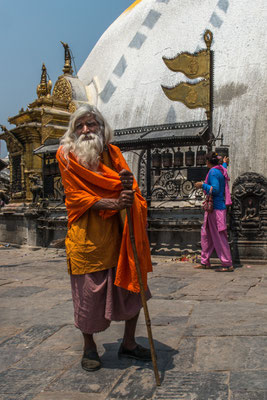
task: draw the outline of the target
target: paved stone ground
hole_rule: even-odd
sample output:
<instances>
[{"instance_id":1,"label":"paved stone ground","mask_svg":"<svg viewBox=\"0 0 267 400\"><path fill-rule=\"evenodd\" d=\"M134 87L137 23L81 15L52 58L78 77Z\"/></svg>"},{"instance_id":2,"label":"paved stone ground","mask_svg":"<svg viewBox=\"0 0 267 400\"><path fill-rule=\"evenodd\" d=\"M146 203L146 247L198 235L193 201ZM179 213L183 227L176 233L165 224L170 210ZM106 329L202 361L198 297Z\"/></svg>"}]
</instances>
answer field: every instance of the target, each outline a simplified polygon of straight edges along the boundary
<instances>
[{"instance_id":1,"label":"paved stone ground","mask_svg":"<svg viewBox=\"0 0 267 400\"><path fill-rule=\"evenodd\" d=\"M103 368L93 373L84 372L80 366L82 351L82 336L73 324L73 312L69 280L67 273L64 250L46 249L31 250L0 247L0 400L112 400L116 399L137 400L147 399L160 400L267 400L267 265L245 265L231 273L220 274L210 270L194 270L192 264L161 257L153 257L154 271L150 276L149 283L153 298L148 302L162 385L156 388L151 364L128 360L118 360L117 352L123 331L123 323L115 323L106 331L97 335L96 339L103 364ZM137 331L137 340L144 345L148 345L145 323L142 314Z\"/></svg>"}]
</instances>

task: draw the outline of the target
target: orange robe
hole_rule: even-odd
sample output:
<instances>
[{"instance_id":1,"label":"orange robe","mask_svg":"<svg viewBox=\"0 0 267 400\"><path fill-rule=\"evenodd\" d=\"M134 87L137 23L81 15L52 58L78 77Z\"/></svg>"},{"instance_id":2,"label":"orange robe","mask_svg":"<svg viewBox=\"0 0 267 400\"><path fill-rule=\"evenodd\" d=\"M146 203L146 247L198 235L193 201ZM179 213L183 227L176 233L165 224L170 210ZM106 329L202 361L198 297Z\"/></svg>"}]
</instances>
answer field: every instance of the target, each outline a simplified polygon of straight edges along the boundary
<instances>
[{"instance_id":1,"label":"orange robe","mask_svg":"<svg viewBox=\"0 0 267 400\"><path fill-rule=\"evenodd\" d=\"M108 145L109 154L115 171L110 168L101 161L97 173L89 170L80 165L72 153L69 156L69 163L65 160L60 147L57 153L57 160L58 160L66 197L66 206L68 214L68 228L70 228L91 206L102 198L118 198L122 188L122 186L118 172L124 169L130 170L121 153L118 147L112 145ZM135 192L135 198L131 210L135 240L145 290L147 287L147 273L152 271L149 243L146 230L147 212L146 200L142 197L136 181L134 179L133 189ZM128 222L126 217L123 229L121 243L118 258L115 285L136 293L140 292L132 248L130 239ZM118 214L118 210L102 210L98 212L100 217L104 219L110 218Z\"/></svg>"},{"instance_id":2,"label":"orange robe","mask_svg":"<svg viewBox=\"0 0 267 400\"><path fill-rule=\"evenodd\" d=\"M117 266L121 243L122 223L121 216L125 221L125 210L122 210L118 213L108 218L102 218L99 214L99 210L89 208L84 214L70 225L65 241L66 247L68 270L72 275L77 275L90 273L104 270ZM108 150L104 150L102 154L101 160L105 165L114 170L111 160L109 156Z\"/></svg>"}]
</instances>

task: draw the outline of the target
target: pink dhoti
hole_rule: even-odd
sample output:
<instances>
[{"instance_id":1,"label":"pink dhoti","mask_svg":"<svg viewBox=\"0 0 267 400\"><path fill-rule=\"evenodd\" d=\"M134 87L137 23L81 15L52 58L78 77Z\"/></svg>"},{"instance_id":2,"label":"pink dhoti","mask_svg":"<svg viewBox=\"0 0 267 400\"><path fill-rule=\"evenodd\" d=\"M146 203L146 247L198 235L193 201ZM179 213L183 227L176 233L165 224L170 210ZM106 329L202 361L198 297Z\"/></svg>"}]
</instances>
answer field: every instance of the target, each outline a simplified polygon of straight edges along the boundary
<instances>
[{"instance_id":1,"label":"pink dhoti","mask_svg":"<svg viewBox=\"0 0 267 400\"><path fill-rule=\"evenodd\" d=\"M201 264L205 265L210 266L210 257L215 248L215 250L222 264L222 266L227 267L232 266L232 259L230 249L228 242L227 233L226 214L226 210L213 210L211 213L205 212L204 218L204 222L201 229L201 246L202 250L201 255Z\"/></svg>"},{"instance_id":2,"label":"pink dhoti","mask_svg":"<svg viewBox=\"0 0 267 400\"><path fill-rule=\"evenodd\" d=\"M71 275L72 294L74 309L74 316L75 326L80 329L83 333L91 334L106 330L110 325L111 321L117 321L128 320L136 316L142 307L141 296L137 293L133 293L114 285L116 267L102 271L80 275ZM146 293L147 300L151 297L149 288Z\"/></svg>"}]
</instances>

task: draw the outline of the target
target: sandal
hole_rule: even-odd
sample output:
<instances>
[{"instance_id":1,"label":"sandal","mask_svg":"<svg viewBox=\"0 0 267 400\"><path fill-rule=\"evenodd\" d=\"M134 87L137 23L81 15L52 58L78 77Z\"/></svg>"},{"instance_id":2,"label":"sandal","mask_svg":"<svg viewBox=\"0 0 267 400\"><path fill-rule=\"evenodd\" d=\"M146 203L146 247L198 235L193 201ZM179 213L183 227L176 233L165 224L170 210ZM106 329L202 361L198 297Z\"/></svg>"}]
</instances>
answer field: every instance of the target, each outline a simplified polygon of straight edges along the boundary
<instances>
[{"instance_id":1,"label":"sandal","mask_svg":"<svg viewBox=\"0 0 267 400\"><path fill-rule=\"evenodd\" d=\"M143 361L151 361L152 359L150 350L145 348L142 346L138 344L137 345L133 350L130 350L126 349L121 343L121 345L118 352L118 357L121 358L130 358Z\"/></svg>"},{"instance_id":2,"label":"sandal","mask_svg":"<svg viewBox=\"0 0 267 400\"><path fill-rule=\"evenodd\" d=\"M199 264L195 266L192 268L199 269L212 269L212 267L208 265L203 264Z\"/></svg>"},{"instance_id":3,"label":"sandal","mask_svg":"<svg viewBox=\"0 0 267 400\"><path fill-rule=\"evenodd\" d=\"M234 267L232 266L228 267L221 267L214 270L217 272L232 272L234 271Z\"/></svg>"},{"instance_id":4,"label":"sandal","mask_svg":"<svg viewBox=\"0 0 267 400\"><path fill-rule=\"evenodd\" d=\"M98 354L97 351L91 350L85 350L81 361L81 365L84 370L89 371L95 371L101 368L101 362Z\"/></svg>"}]
</instances>

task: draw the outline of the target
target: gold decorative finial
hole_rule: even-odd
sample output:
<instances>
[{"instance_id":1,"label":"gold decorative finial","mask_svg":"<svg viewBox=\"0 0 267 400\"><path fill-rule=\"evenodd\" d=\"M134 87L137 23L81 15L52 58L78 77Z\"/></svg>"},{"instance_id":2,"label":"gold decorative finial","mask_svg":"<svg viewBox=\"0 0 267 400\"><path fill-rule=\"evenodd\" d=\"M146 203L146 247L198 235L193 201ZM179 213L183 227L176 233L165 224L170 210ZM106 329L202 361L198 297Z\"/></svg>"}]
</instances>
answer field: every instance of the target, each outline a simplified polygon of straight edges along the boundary
<instances>
[{"instance_id":1,"label":"gold decorative finial","mask_svg":"<svg viewBox=\"0 0 267 400\"><path fill-rule=\"evenodd\" d=\"M42 67L42 71L40 83L37 87L37 92L38 98L43 97L49 97L51 96L52 82L51 80L47 80L47 70L44 63L43 63Z\"/></svg>"},{"instance_id":2,"label":"gold decorative finial","mask_svg":"<svg viewBox=\"0 0 267 400\"><path fill-rule=\"evenodd\" d=\"M212 32L210 30L206 30L204 35L204 39L208 50L210 50L211 44L212 44L213 36Z\"/></svg>"},{"instance_id":3,"label":"gold decorative finial","mask_svg":"<svg viewBox=\"0 0 267 400\"><path fill-rule=\"evenodd\" d=\"M71 63L71 57L70 50L68 44L61 41L60 41L62 44L64 48L65 52L65 64L63 69L63 73L72 75L73 71Z\"/></svg>"}]
</instances>

